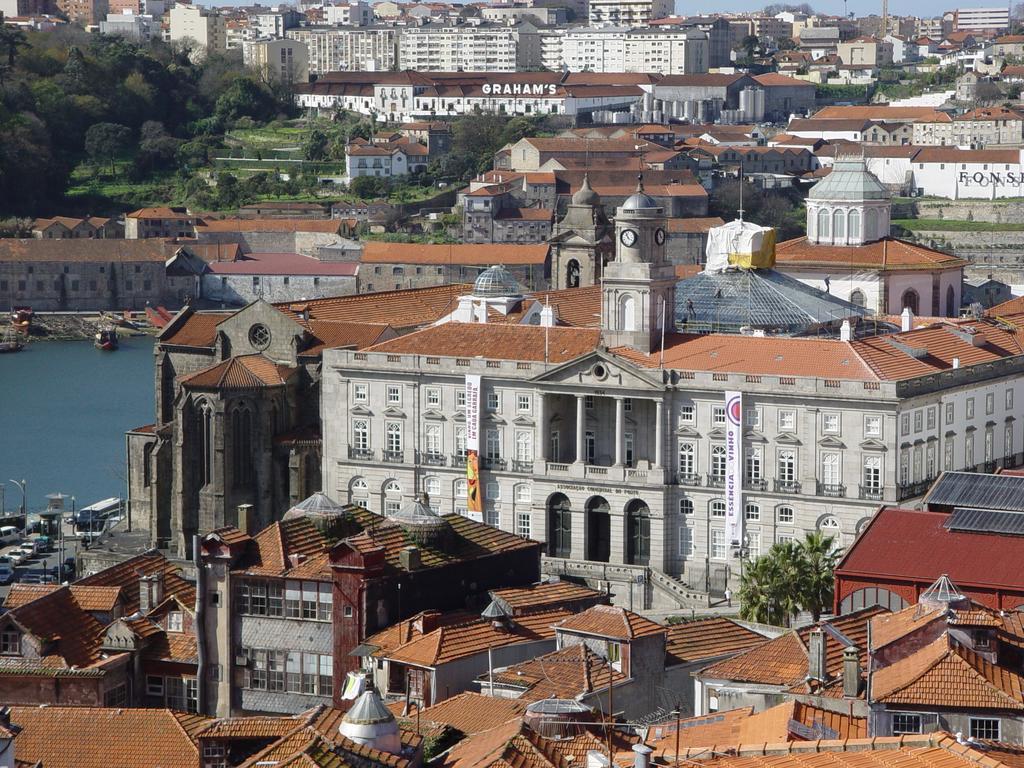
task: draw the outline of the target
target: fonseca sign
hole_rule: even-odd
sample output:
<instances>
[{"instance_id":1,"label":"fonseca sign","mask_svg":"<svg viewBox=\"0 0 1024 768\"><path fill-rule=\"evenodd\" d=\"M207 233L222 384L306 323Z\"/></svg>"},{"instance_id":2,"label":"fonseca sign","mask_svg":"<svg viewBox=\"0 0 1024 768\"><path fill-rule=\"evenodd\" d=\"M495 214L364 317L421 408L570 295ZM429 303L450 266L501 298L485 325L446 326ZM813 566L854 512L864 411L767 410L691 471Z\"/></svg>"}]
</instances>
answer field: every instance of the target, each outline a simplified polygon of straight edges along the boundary
<instances>
[{"instance_id":1,"label":"fonseca sign","mask_svg":"<svg viewBox=\"0 0 1024 768\"><path fill-rule=\"evenodd\" d=\"M546 94L555 95L557 91L557 84L526 84L520 83L488 84L486 83L482 85L482 92L486 95L542 95Z\"/></svg>"},{"instance_id":2,"label":"fonseca sign","mask_svg":"<svg viewBox=\"0 0 1024 768\"><path fill-rule=\"evenodd\" d=\"M1024 172L1018 172L1006 171L1002 172L988 171L971 172L967 171L960 171L958 175L958 184L966 187L973 186L989 187L994 186L1011 186L1016 187L1024 184Z\"/></svg>"}]
</instances>

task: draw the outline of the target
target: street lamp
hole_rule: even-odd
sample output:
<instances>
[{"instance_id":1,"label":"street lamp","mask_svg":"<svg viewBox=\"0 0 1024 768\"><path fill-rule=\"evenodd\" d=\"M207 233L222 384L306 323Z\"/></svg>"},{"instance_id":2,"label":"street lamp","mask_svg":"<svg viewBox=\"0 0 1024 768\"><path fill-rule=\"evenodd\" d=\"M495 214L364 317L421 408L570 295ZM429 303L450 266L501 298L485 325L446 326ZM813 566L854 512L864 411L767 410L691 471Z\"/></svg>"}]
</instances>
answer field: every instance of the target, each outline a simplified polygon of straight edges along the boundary
<instances>
[{"instance_id":1,"label":"street lamp","mask_svg":"<svg viewBox=\"0 0 1024 768\"><path fill-rule=\"evenodd\" d=\"M27 517L27 482L24 478L20 481L12 479L8 481L20 488L22 495L22 501L20 509L21 515Z\"/></svg>"}]
</instances>

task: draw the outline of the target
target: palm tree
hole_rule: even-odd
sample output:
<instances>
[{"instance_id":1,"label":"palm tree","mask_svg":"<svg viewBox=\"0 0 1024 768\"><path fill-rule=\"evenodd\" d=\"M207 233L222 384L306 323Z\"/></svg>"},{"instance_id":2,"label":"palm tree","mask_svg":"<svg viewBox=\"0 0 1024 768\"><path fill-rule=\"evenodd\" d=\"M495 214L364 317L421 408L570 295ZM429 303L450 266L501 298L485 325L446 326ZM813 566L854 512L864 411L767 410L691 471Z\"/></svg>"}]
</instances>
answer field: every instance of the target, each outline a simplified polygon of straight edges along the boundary
<instances>
[{"instance_id":1,"label":"palm tree","mask_svg":"<svg viewBox=\"0 0 1024 768\"><path fill-rule=\"evenodd\" d=\"M835 545L835 538L817 531L808 534L799 545L801 559L805 565L801 581L800 596L801 607L811 613L815 623L819 620L822 612L832 606L834 593L834 569L840 557L840 551Z\"/></svg>"},{"instance_id":2,"label":"palm tree","mask_svg":"<svg viewBox=\"0 0 1024 768\"><path fill-rule=\"evenodd\" d=\"M740 603L740 617L745 620L774 625L780 624L782 620L777 597L781 585L778 580L777 561L768 555L758 558L749 564L742 575L738 596Z\"/></svg>"}]
</instances>

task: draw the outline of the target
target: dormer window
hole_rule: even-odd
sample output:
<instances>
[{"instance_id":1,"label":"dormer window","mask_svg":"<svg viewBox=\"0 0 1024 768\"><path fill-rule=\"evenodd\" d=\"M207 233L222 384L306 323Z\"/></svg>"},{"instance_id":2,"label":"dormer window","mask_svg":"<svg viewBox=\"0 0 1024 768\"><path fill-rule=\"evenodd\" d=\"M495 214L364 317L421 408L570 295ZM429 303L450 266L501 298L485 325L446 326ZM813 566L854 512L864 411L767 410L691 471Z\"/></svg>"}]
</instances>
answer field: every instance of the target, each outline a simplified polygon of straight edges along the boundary
<instances>
[{"instance_id":1,"label":"dormer window","mask_svg":"<svg viewBox=\"0 0 1024 768\"><path fill-rule=\"evenodd\" d=\"M183 614L179 611L175 611L168 614L167 631L174 632L183 632Z\"/></svg>"},{"instance_id":2,"label":"dormer window","mask_svg":"<svg viewBox=\"0 0 1024 768\"><path fill-rule=\"evenodd\" d=\"M975 649L986 650L991 648L991 638L989 632L986 630L975 630L973 633L973 644Z\"/></svg>"},{"instance_id":3,"label":"dormer window","mask_svg":"<svg viewBox=\"0 0 1024 768\"><path fill-rule=\"evenodd\" d=\"M622 668L621 649L621 645L616 642L609 642L607 647L608 655L608 659L614 669L620 672Z\"/></svg>"},{"instance_id":4,"label":"dormer window","mask_svg":"<svg viewBox=\"0 0 1024 768\"><path fill-rule=\"evenodd\" d=\"M21 656L21 633L16 630L5 630L0 633L0 655L9 656Z\"/></svg>"}]
</instances>

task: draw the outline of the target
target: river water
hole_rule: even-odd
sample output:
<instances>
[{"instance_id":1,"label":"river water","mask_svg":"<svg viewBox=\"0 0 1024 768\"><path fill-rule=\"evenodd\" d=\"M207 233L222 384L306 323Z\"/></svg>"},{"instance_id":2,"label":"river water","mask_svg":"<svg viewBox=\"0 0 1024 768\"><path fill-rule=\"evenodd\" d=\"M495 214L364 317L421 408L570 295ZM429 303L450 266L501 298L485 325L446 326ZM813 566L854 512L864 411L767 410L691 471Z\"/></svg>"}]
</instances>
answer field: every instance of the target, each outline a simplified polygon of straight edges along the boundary
<instances>
[{"instance_id":1,"label":"river water","mask_svg":"<svg viewBox=\"0 0 1024 768\"><path fill-rule=\"evenodd\" d=\"M154 421L153 338L148 336L123 338L116 352L102 352L87 341L64 342L34 341L17 354L0 354L0 481L3 485L8 513L21 503L21 491L8 479L27 480L29 511L45 507L45 494L59 491L76 497L78 507L112 496L125 497L125 431Z\"/></svg>"}]
</instances>

